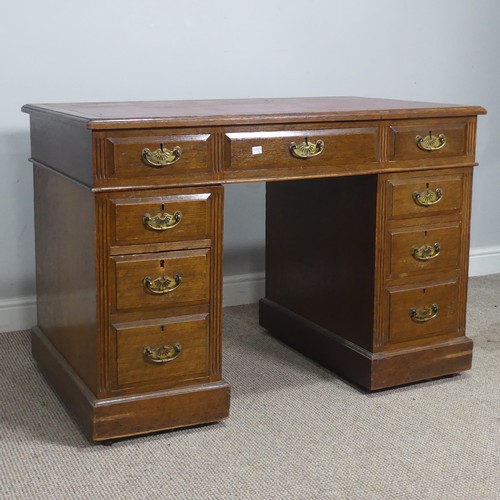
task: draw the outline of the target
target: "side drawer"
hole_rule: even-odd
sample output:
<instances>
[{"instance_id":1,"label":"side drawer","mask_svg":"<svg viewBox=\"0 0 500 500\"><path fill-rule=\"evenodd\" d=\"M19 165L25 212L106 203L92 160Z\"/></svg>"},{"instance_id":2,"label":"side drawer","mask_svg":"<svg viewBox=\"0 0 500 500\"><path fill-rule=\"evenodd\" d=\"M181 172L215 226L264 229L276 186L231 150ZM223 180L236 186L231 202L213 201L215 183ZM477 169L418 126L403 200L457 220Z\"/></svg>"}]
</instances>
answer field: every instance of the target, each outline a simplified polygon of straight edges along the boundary
<instances>
[{"instance_id":1,"label":"side drawer","mask_svg":"<svg viewBox=\"0 0 500 500\"><path fill-rule=\"evenodd\" d=\"M293 130L267 130L255 131L254 128L247 130L228 131L225 135L226 149L226 161L225 170L232 171L247 170L291 168L295 167L306 168L327 166L331 167L362 164L376 164L378 160L378 128L371 126L321 129L308 128Z\"/></svg>"},{"instance_id":2,"label":"side drawer","mask_svg":"<svg viewBox=\"0 0 500 500\"><path fill-rule=\"evenodd\" d=\"M166 385L180 381L208 375L209 367L209 319L208 315L198 315L194 316L185 316L146 321L142 323L138 322L117 324L112 325L112 333L116 343L116 380L117 386L161 381Z\"/></svg>"},{"instance_id":3,"label":"side drawer","mask_svg":"<svg viewBox=\"0 0 500 500\"><path fill-rule=\"evenodd\" d=\"M458 314L458 280L454 279L447 282L423 284L405 287L395 287L386 289L388 309L388 328L386 342L392 344L416 340L428 337L455 334L459 331Z\"/></svg>"},{"instance_id":4,"label":"side drawer","mask_svg":"<svg viewBox=\"0 0 500 500\"><path fill-rule=\"evenodd\" d=\"M388 218L396 218L416 216L423 217L434 214L445 214L462 211L464 201L464 177L462 173L437 175L431 172L427 173L423 172L419 177L398 176L388 177Z\"/></svg>"},{"instance_id":5,"label":"side drawer","mask_svg":"<svg viewBox=\"0 0 500 500\"><path fill-rule=\"evenodd\" d=\"M161 253L124 256L116 256L111 258L114 279L111 280L116 310L122 310L144 308L161 308L171 306L183 306L207 303L209 299L210 267L210 249L201 249L200 250L176 251Z\"/></svg>"},{"instance_id":6,"label":"side drawer","mask_svg":"<svg viewBox=\"0 0 500 500\"><path fill-rule=\"evenodd\" d=\"M132 197L117 197L110 199L110 245L141 244L203 239L211 237L211 211L212 193L205 190L192 191L179 189L175 192L169 191L149 197L147 192L137 193Z\"/></svg>"},{"instance_id":7,"label":"side drawer","mask_svg":"<svg viewBox=\"0 0 500 500\"><path fill-rule=\"evenodd\" d=\"M390 124L389 161L403 161L407 160L423 162L431 164L437 160L456 157L466 157L467 131L468 121L464 119L436 119L432 120L414 120Z\"/></svg>"},{"instance_id":8,"label":"side drawer","mask_svg":"<svg viewBox=\"0 0 500 500\"><path fill-rule=\"evenodd\" d=\"M455 221L440 225L430 225L415 227L392 228L388 230L388 241L389 255L388 278L399 278L426 273L434 273L458 269L461 252L461 221Z\"/></svg>"},{"instance_id":9,"label":"side drawer","mask_svg":"<svg viewBox=\"0 0 500 500\"><path fill-rule=\"evenodd\" d=\"M113 178L124 178L165 177L167 181L172 177L212 172L212 136L210 132L203 133L198 130L191 131L182 129L166 129L164 130L156 130L148 134L143 130L134 130L119 132L115 131L110 135L105 136L105 162L97 154L97 160L100 164L105 163L106 176Z\"/></svg>"}]
</instances>

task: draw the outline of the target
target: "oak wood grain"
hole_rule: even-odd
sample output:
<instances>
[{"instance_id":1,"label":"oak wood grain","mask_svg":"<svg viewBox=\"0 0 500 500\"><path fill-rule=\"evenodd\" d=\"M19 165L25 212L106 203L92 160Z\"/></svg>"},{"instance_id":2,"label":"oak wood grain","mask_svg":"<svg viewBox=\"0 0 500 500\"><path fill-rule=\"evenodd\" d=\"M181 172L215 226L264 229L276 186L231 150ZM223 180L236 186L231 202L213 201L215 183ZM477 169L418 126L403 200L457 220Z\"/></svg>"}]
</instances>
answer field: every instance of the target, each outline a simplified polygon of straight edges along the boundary
<instances>
[{"instance_id":1,"label":"oak wood grain","mask_svg":"<svg viewBox=\"0 0 500 500\"><path fill-rule=\"evenodd\" d=\"M422 226L413 226L393 227L388 230L387 253L387 278L399 278L427 274L435 275L435 273L446 271L453 271L459 269L461 250L462 236L462 225L460 220L437 224L433 224L432 218L428 223ZM434 249L429 260L419 260L414 254L414 249L423 247ZM436 245L439 250L436 252Z\"/></svg>"},{"instance_id":2,"label":"oak wood grain","mask_svg":"<svg viewBox=\"0 0 500 500\"><path fill-rule=\"evenodd\" d=\"M174 176L179 173L184 174L203 172L211 172L212 138L209 131L201 131L177 130L167 130L113 132L105 136L106 160L106 173L108 177L125 177ZM172 164L158 167L152 166L143 160L143 152L146 148L153 152L161 148L172 151L176 148L180 148L179 158Z\"/></svg>"},{"instance_id":3,"label":"oak wood grain","mask_svg":"<svg viewBox=\"0 0 500 500\"><path fill-rule=\"evenodd\" d=\"M115 256L111 259L113 271L115 278L112 282L112 293L116 298L114 303L117 310L144 308L162 308L172 305L180 306L208 303L210 286L210 249L197 249L192 250L123 256ZM180 276L180 284L172 291L160 294L150 293L144 283L144 279L149 277L151 281L161 277L167 277L173 280L176 276Z\"/></svg>"},{"instance_id":4,"label":"oak wood grain","mask_svg":"<svg viewBox=\"0 0 500 500\"><path fill-rule=\"evenodd\" d=\"M412 340L421 340L426 337L458 336L462 335L458 319L458 278L453 278L448 281L439 283L434 282L426 283L420 282L410 286L396 286L387 288L388 324L386 343L397 344ZM435 303L439 308L436 317L428 321L419 323L412 320L410 312L413 308L417 310L424 307L429 307Z\"/></svg>"},{"instance_id":5,"label":"oak wood grain","mask_svg":"<svg viewBox=\"0 0 500 500\"><path fill-rule=\"evenodd\" d=\"M418 174L410 175L392 175L388 181L389 186L388 201L389 216L392 218L416 216L417 217L427 217L439 214L447 214L461 211L464 193L463 188L463 175L462 171L450 171L449 175L436 171L425 171ZM434 205L426 206L422 206L415 202L414 195L416 193L420 194L427 191L436 192L436 190L440 190L442 194L441 200Z\"/></svg>"},{"instance_id":6,"label":"oak wood grain","mask_svg":"<svg viewBox=\"0 0 500 500\"><path fill-rule=\"evenodd\" d=\"M96 273L96 264L94 236L94 196L87 187L63 176L58 173L35 165L34 173L37 300L37 325L43 333L63 355L78 375L95 394L98 390L97 372L98 354L97 348Z\"/></svg>"},{"instance_id":7,"label":"oak wood grain","mask_svg":"<svg viewBox=\"0 0 500 500\"><path fill-rule=\"evenodd\" d=\"M391 124L390 128L389 161L402 161L406 160L417 161L423 161L431 165L436 163L444 158L455 157L466 157L468 152L466 147L467 139L467 128L469 124L469 120L463 119L444 119L403 121ZM418 136L423 138L430 135L436 137L444 135L446 142L442 148L432 151L425 151L418 147L416 139Z\"/></svg>"},{"instance_id":8,"label":"oak wood grain","mask_svg":"<svg viewBox=\"0 0 500 500\"><path fill-rule=\"evenodd\" d=\"M114 324L112 327L117 346L116 362L117 386L145 383L149 385L155 382L161 387L174 386L181 380L195 379L208 374L208 330L209 326L208 315L177 317L131 323ZM171 346L179 345L180 353L173 360L163 363L154 363L145 355L144 350L148 347L152 349L165 346Z\"/></svg>"},{"instance_id":9,"label":"oak wood grain","mask_svg":"<svg viewBox=\"0 0 500 500\"><path fill-rule=\"evenodd\" d=\"M379 158L378 151L378 127L358 126L349 128L345 127L332 128L312 127L305 129L295 129L277 130L273 128L256 131L254 127L240 128L233 131L226 131L225 135L227 147L225 170L229 171L286 168L295 166L305 169L313 169L317 167L334 165L338 167L349 165L368 164L377 164ZM321 153L316 156L305 159L294 157L290 151L291 144L299 145L307 140L309 144L321 140L324 145Z\"/></svg>"},{"instance_id":10,"label":"oak wood grain","mask_svg":"<svg viewBox=\"0 0 500 500\"><path fill-rule=\"evenodd\" d=\"M130 192L120 195L115 195L110 199L111 221L111 245L149 244L153 243L172 242L208 239L211 235L211 194L209 190L189 190L182 190L154 192L148 191L135 191L132 197ZM152 217L159 215L163 216L167 215L174 216L178 212L180 221L165 230L153 223L148 224L143 221L146 215Z\"/></svg>"},{"instance_id":11,"label":"oak wood grain","mask_svg":"<svg viewBox=\"0 0 500 500\"><path fill-rule=\"evenodd\" d=\"M371 391L470 369L473 343L465 336L465 322L470 210L477 118L484 108L379 99L341 97L319 98L28 105L22 109L30 114L35 182L38 298L39 318L32 340L34 358L92 440L108 439L215 421L228 417L229 389L221 377L223 217L223 183L267 181L266 265L267 289L260 306L261 322L275 336ZM143 149L172 149L177 146L183 150L176 163L159 168L145 165ZM177 343L183 345L173 360L157 367L144 357L144 348ZM146 290L144 278L181 276L178 288L158 295ZM314 157L299 160L291 154L290 142L298 143L323 140L324 149ZM446 146L431 152L419 150L415 136L445 134ZM410 251L414 245L435 245L440 245L440 256L424 263L414 260ZM145 213L163 218L178 212L178 222L163 232L144 224ZM413 323L409 311L438 303L438 315L420 324ZM414 198L431 199L439 194L438 202L422 208Z\"/></svg>"}]
</instances>

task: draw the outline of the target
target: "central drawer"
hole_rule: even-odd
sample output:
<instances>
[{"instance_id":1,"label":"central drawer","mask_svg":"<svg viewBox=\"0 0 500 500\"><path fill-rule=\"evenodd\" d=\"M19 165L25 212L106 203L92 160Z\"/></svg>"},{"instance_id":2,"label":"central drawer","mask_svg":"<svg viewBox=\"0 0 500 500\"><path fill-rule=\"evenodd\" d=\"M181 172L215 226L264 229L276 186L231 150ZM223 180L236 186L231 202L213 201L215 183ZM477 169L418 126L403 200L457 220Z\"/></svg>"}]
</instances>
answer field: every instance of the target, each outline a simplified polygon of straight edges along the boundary
<instances>
[{"instance_id":1,"label":"central drawer","mask_svg":"<svg viewBox=\"0 0 500 500\"><path fill-rule=\"evenodd\" d=\"M144 308L159 308L169 306L183 306L207 303L209 299L210 267L210 249L201 249L199 250L177 251L161 253L124 256L116 256L111 258L114 270L114 284L112 294L115 300L116 310L122 310Z\"/></svg>"},{"instance_id":2,"label":"central drawer","mask_svg":"<svg viewBox=\"0 0 500 500\"><path fill-rule=\"evenodd\" d=\"M316 167L376 164L378 160L378 127L367 127L335 128L323 129L307 128L295 130L267 130L257 131L253 128L246 130L229 131L225 133L226 153L225 171L239 170L250 170L270 168L292 168L296 167L305 168Z\"/></svg>"}]
</instances>

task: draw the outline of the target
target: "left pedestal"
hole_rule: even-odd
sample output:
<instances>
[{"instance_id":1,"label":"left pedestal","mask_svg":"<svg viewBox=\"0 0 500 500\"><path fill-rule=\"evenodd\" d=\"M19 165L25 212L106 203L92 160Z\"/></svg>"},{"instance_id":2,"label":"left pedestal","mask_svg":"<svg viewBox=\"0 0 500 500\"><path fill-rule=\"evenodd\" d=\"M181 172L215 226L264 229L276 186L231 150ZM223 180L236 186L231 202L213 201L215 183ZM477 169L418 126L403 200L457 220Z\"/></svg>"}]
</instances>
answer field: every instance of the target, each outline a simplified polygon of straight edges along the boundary
<instances>
[{"instance_id":1,"label":"left pedestal","mask_svg":"<svg viewBox=\"0 0 500 500\"><path fill-rule=\"evenodd\" d=\"M95 193L91 188L35 162L35 206L38 324L32 331L32 350L39 367L90 439L104 440L218 421L228 417L230 388L221 378L220 328L221 240L220 214L223 201L223 187L112 191Z\"/></svg>"}]
</instances>

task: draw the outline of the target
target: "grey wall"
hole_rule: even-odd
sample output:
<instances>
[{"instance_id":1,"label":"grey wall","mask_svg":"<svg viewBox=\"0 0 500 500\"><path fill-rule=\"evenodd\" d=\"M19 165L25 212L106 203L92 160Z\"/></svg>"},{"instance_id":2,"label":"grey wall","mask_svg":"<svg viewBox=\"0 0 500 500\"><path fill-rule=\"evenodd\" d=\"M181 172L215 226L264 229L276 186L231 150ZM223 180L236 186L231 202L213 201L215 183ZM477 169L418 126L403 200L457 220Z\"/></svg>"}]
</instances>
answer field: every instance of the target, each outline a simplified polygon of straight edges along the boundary
<instances>
[{"instance_id":1,"label":"grey wall","mask_svg":"<svg viewBox=\"0 0 500 500\"><path fill-rule=\"evenodd\" d=\"M500 3L496 0L422 0L418 2L399 0L308 0L254 0L241 3L229 0L138 1L132 0L71 2L60 0L32 1L2 2L0 26L1 67L0 118L0 301L34 295L34 258L32 178L29 156L28 116L20 113L21 104L34 102L267 97L342 95L356 95L484 105L490 114L480 119L478 153L481 167L476 171L473 208L472 241L473 252L486 248L494 258L500 257L500 213L498 197L500 174L497 142L500 135L500 29ZM226 193L226 275L255 273L263 270L264 189L261 184L229 186Z\"/></svg>"}]
</instances>

